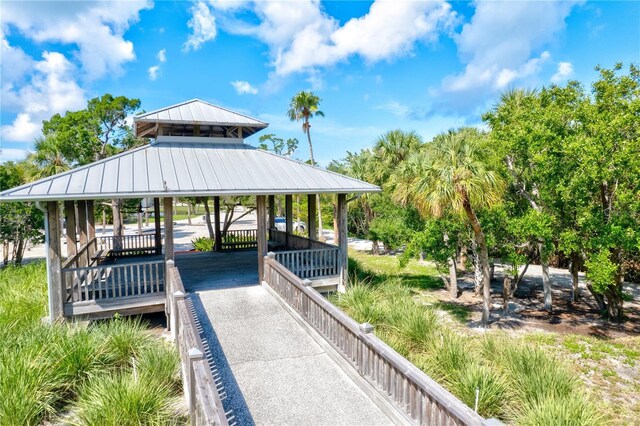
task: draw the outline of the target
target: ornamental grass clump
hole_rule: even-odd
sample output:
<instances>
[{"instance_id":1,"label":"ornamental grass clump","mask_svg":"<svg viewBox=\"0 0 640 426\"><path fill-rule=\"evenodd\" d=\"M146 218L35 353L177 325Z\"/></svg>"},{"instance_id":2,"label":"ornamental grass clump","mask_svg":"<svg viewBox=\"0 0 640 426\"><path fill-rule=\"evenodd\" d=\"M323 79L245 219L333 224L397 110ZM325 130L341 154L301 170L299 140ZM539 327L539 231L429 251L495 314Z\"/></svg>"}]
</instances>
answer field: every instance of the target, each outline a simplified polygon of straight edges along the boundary
<instances>
[{"instance_id":1,"label":"ornamental grass clump","mask_svg":"<svg viewBox=\"0 0 640 426\"><path fill-rule=\"evenodd\" d=\"M92 324L64 322L47 324L41 320L46 314L46 273L44 261L19 266L0 269L0 343L0 425L39 425L43 422L85 424L168 424L185 421L182 415L175 407L175 401L181 394L178 356L175 350L159 339L151 335L145 323L138 319L117 318ZM94 422L89 407L104 407L108 415ZM103 399L99 404L95 402L100 394Z\"/></svg>"}]
</instances>

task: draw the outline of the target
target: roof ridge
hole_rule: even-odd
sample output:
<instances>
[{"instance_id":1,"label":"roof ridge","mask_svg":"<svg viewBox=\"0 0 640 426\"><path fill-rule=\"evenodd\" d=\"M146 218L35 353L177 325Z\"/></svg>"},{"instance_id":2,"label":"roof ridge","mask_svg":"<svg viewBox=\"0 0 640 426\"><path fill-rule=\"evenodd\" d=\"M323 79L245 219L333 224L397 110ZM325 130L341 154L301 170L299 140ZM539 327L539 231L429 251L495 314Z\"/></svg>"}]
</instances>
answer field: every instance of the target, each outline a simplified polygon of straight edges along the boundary
<instances>
[{"instance_id":1,"label":"roof ridge","mask_svg":"<svg viewBox=\"0 0 640 426\"><path fill-rule=\"evenodd\" d=\"M245 114L231 110L225 107L220 106L207 101L202 100L198 98L196 98L189 100L185 101L172 105L160 108L152 111L139 114L134 117L134 122L147 116L171 109L177 108L185 105L194 103L198 102L227 112L232 114L246 118L254 121L261 124L268 125L268 123Z\"/></svg>"}]
</instances>

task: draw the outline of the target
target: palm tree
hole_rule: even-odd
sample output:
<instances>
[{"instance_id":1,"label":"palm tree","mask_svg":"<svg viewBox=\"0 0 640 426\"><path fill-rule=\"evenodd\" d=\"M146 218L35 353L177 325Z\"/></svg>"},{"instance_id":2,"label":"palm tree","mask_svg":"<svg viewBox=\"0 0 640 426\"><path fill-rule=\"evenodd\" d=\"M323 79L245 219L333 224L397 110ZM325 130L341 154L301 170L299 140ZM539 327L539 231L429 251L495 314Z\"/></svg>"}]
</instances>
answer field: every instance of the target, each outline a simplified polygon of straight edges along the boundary
<instances>
[{"instance_id":1,"label":"palm tree","mask_svg":"<svg viewBox=\"0 0 640 426\"><path fill-rule=\"evenodd\" d=\"M451 131L437 136L419 156L422 163L422 167L415 167L416 160L410 161L414 166L410 169L418 173L412 177L409 189L411 199L415 202L417 207L423 212L438 218L448 209L466 216L472 228L480 253L480 263L482 268L483 294L483 304L482 323L488 324L490 312L490 275L487 243L479 220L476 213L477 209L494 205L499 202L504 185L500 177L486 166L485 155L481 142L483 136L478 130L471 128L463 128L456 131ZM395 195L400 199L406 196L406 191L399 189Z\"/></svg>"},{"instance_id":2,"label":"palm tree","mask_svg":"<svg viewBox=\"0 0 640 426\"><path fill-rule=\"evenodd\" d=\"M301 91L292 97L287 114L291 121L302 121L302 130L307 136L309 147L311 165L315 165L313 150L310 133L311 125L309 119L317 116L324 117L324 113L319 110L319 104L321 99L310 91ZM322 232L323 228L322 219L322 212L320 202L320 195L317 193L318 224L318 228L320 232L320 238L322 238Z\"/></svg>"},{"instance_id":3,"label":"palm tree","mask_svg":"<svg viewBox=\"0 0 640 426\"><path fill-rule=\"evenodd\" d=\"M57 139L53 133L46 136L37 138L35 142L35 152L29 156L30 162L36 166L31 177L35 180L57 174L69 170L70 166L64 157L60 149Z\"/></svg>"}]
</instances>

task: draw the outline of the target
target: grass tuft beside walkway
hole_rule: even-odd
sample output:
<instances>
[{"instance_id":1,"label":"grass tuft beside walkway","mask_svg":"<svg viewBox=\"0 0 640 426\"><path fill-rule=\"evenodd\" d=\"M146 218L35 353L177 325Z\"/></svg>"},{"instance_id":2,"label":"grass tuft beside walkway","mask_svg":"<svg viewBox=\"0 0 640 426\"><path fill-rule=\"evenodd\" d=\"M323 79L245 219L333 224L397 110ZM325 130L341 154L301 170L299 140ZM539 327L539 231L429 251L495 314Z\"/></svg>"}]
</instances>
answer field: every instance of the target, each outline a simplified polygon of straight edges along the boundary
<instances>
[{"instance_id":1,"label":"grass tuft beside walkway","mask_svg":"<svg viewBox=\"0 0 640 426\"><path fill-rule=\"evenodd\" d=\"M181 392L178 357L176 351L167 343L152 335L145 324L137 319L118 318L91 324L69 323L46 324L41 320L46 314L46 274L44 262L36 262L20 267L8 267L0 270L0 384L0 425L37 425L47 421L58 424L95 425L177 424L185 420L179 408Z\"/></svg>"}]
</instances>

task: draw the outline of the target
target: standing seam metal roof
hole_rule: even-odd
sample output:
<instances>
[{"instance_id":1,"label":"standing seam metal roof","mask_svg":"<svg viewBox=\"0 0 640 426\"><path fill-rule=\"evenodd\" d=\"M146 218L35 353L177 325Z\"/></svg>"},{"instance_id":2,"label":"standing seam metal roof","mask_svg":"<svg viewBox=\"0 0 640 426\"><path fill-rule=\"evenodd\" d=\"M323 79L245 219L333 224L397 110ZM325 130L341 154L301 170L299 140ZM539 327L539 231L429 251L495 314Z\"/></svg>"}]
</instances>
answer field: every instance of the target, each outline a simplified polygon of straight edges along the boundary
<instances>
[{"instance_id":1,"label":"standing seam metal roof","mask_svg":"<svg viewBox=\"0 0 640 426\"><path fill-rule=\"evenodd\" d=\"M134 122L182 123L187 124L222 125L227 126L236 126L265 128L268 124L256 119L198 99L187 101L146 113L141 114L134 117Z\"/></svg>"},{"instance_id":2,"label":"standing seam metal roof","mask_svg":"<svg viewBox=\"0 0 640 426\"><path fill-rule=\"evenodd\" d=\"M157 143L137 148L82 167L15 188L0 192L0 201L20 201L84 199L137 198L173 196L266 195L308 193L347 193L380 192L379 187L359 180L322 169L241 143L218 143L198 141L189 142L172 140L168 137L162 137Z\"/></svg>"}]
</instances>

